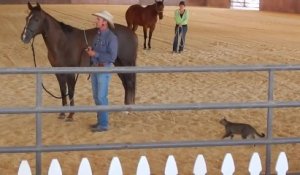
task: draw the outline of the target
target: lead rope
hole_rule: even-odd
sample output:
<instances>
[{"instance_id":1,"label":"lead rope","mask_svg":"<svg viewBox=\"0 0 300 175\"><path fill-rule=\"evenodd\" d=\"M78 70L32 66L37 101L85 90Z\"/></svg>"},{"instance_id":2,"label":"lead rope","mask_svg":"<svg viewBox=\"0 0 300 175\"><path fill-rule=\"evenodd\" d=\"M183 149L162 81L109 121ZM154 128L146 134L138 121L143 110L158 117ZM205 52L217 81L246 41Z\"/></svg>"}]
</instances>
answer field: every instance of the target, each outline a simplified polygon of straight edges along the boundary
<instances>
[{"instance_id":1,"label":"lead rope","mask_svg":"<svg viewBox=\"0 0 300 175\"><path fill-rule=\"evenodd\" d=\"M57 99L62 99L62 98L67 96L69 95L68 93L63 96L57 96L55 95L45 88L44 84L42 82L42 86L45 91L51 96ZM33 55L34 63L35 67L37 67L35 53L34 45L34 41L35 37L33 37L31 45L31 47ZM78 77L79 74L76 75L75 84L76 84ZM70 102L73 101L73 97L71 100L70 98Z\"/></svg>"},{"instance_id":2,"label":"lead rope","mask_svg":"<svg viewBox=\"0 0 300 175\"><path fill-rule=\"evenodd\" d=\"M181 28L182 30L181 26L178 26L176 31L177 39L177 43L176 52L179 52L179 50L181 42L181 37L182 33L181 35L182 31L180 33Z\"/></svg>"},{"instance_id":3,"label":"lead rope","mask_svg":"<svg viewBox=\"0 0 300 175\"><path fill-rule=\"evenodd\" d=\"M88 43L88 41L86 36L86 32L87 31L83 30L84 32L84 36L87 48L89 46ZM88 80L89 80L91 76L90 72L87 79ZM91 58L90 56L90 60L91 62Z\"/></svg>"}]
</instances>

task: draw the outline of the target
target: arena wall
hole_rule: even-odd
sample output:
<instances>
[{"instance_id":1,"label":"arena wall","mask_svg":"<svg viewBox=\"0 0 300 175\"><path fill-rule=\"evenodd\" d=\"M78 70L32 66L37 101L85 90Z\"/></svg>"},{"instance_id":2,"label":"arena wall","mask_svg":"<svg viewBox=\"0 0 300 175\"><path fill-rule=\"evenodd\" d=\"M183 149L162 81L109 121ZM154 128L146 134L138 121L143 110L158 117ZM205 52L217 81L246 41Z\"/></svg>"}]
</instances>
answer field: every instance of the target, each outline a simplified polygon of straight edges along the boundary
<instances>
[{"instance_id":1,"label":"arena wall","mask_svg":"<svg viewBox=\"0 0 300 175\"><path fill-rule=\"evenodd\" d=\"M293 13L300 13L300 0L260 0L260 10L263 11L286 12ZM150 4L153 0L39 0L37 1L43 4L66 4L70 3L77 4L87 4L91 3L100 4L112 4L127 5L140 3L145 5ZM229 2L232 0L186 0L186 4L190 6L205 6L212 7L229 8L231 3ZM24 3L24 4L28 2L28 0L0 0L0 4L20 4ZM179 0L166 0L165 3L167 5L178 5Z\"/></svg>"},{"instance_id":2,"label":"arena wall","mask_svg":"<svg viewBox=\"0 0 300 175\"><path fill-rule=\"evenodd\" d=\"M230 8L231 2L230 0L206 0L207 2L206 1L206 6L213 7L228 8Z\"/></svg>"},{"instance_id":3,"label":"arena wall","mask_svg":"<svg viewBox=\"0 0 300 175\"><path fill-rule=\"evenodd\" d=\"M150 4L154 2L154 0L37 0L35 1L31 0L31 2L35 2L38 1L39 3L46 4L66 4L70 3L77 4L93 4L91 3L98 4L110 4L127 5L140 3L145 5ZM223 3L218 3L218 1L228 1L230 0L186 0L186 4L188 5L197 6L206 6L207 2L208 1L212 6L214 5L219 6ZM20 4L24 3L24 4L28 2L28 0L0 0L0 4ZM165 4L168 5L178 5L178 4L180 0L165 0Z\"/></svg>"},{"instance_id":4,"label":"arena wall","mask_svg":"<svg viewBox=\"0 0 300 175\"><path fill-rule=\"evenodd\" d=\"M296 13L300 13L300 1L298 0L260 0L260 10L263 11L270 11L283 12Z\"/></svg>"}]
</instances>

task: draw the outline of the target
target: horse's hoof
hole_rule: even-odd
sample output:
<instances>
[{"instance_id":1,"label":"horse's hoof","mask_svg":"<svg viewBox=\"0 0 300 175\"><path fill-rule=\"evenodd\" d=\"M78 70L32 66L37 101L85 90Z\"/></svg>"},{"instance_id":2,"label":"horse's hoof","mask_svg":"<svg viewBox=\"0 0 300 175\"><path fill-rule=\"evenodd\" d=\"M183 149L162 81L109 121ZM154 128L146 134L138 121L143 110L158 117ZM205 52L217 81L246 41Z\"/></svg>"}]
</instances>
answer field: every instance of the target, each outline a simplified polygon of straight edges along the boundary
<instances>
[{"instance_id":1,"label":"horse's hoof","mask_svg":"<svg viewBox=\"0 0 300 175\"><path fill-rule=\"evenodd\" d=\"M129 111L123 111L124 114L128 115L129 113Z\"/></svg>"},{"instance_id":2,"label":"horse's hoof","mask_svg":"<svg viewBox=\"0 0 300 175\"><path fill-rule=\"evenodd\" d=\"M65 119L65 114L61 113L58 117L58 119Z\"/></svg>"},{"instance_id":3,"label":"horse's hoof","mask_svg":"<svg viewBox=\"0 0 300 175\"><path fill-rule=\"evenodd\" d=\"M65 120L65 122L73 122L75 120L72 118L67 117Z\"/></svg>"}]
</instances>

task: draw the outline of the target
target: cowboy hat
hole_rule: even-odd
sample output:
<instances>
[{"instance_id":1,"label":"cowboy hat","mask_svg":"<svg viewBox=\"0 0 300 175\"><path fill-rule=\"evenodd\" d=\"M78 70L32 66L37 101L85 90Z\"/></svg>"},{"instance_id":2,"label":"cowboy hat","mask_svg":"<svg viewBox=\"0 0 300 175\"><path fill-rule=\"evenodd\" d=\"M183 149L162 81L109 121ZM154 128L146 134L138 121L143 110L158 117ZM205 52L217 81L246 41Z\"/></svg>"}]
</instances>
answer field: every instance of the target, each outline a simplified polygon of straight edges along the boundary
<instances>
[{"instance_id":1,"label":"cowboy hat","mask_svg":"<svg viewBox=\"0 0 300 175\"><path fill-rule=\"evenodd\" d=\"M102 12L92 14L92 15L100 17L106 20L112 28L114 28L113 17L108 11L104 10L105 11L100 11Z\"/></svg>"}]
</instances>

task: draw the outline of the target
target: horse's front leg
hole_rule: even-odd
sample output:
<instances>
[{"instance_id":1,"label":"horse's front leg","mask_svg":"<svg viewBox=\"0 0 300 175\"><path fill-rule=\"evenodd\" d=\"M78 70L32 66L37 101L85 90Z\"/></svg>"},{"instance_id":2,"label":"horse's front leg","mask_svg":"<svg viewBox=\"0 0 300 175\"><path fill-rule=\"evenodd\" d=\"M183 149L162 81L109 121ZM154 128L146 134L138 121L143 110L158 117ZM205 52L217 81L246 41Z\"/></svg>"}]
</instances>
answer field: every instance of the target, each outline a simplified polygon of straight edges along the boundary
<instances>
[{"instance_id":1,"label":"horse's front leg","mask_svg":"<svg viewBox=\"0 0 300 175\"><path fill-rule=\"evenodd\" d=\"M151 42L152 34L155 28L155 24L154 26L150 27L149 34L148 45L148 49L151 49Z\"/></svg>"},{"instance_id":2,"label":"horse's front leg","mask_svg":"<svg viewBox=\"0 0 300 175\"><path fill-rule=\"evenodd\" d=\"M147 32L147 27L145 26L143 26L144 40L144 49L148 48L146 46Z\"/></svg>"},{"instance_id":3,"label":"horse's front leg","mask_svg":"<svg viewBox=\"0 0 300 175\"><path fill-rule=\"evenodd\" d=\"M75 83L76 84L75 74L68 74L67 77L68 93L70 104L70 106L74 106L75 102L74 101ZM74 112L71 112L66 119L66 121L73 121L73 118Z\"/></svg>"},{"instance_id":4,"label":"horse's front leg","mask_svg":"<svg viewBox=\"0 0 300 175\"><path fill-rule=\"evenodd\" d=\"M67 105L66 92L66 78L64 74L56 74L57 79L59 83L60 90L62 99L62 106L66 106ZM60 113L58 118L60 119L64 119L65 118L65 114L66 113L62 112Z\"/></svg>"}]
</instances>

